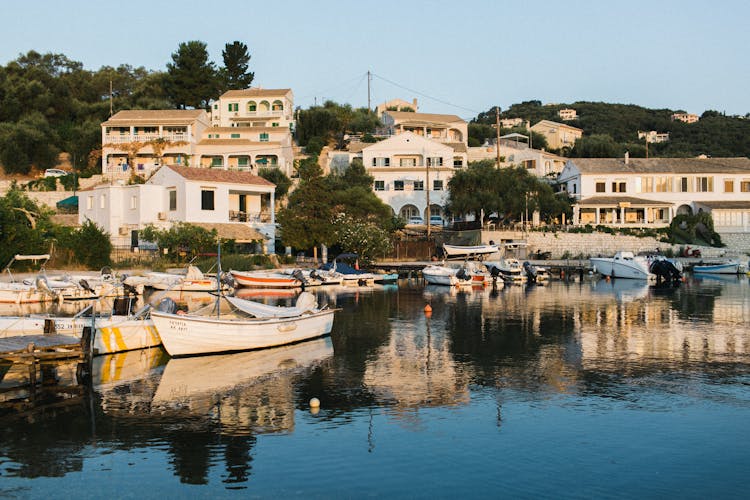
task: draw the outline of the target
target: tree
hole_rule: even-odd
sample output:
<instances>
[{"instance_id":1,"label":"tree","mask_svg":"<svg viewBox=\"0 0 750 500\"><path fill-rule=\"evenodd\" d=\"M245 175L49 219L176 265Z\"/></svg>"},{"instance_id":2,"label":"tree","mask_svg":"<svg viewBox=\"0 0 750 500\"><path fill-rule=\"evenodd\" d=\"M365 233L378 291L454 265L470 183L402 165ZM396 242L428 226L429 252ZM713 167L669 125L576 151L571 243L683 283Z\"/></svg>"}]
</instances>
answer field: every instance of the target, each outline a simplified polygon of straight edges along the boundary
<instances>
[{"instance_id":1,"label":"tree","mask_svg":"<svg viewBox=\"0 0 750 500\"><path fill-rule=\"evenodd\" d=\"M199 253L214 252L217 241L217 233L215 229L210 230L187 223L179 222L167 229L159 229L152 225L147 226L141 231L140 235L143 240L157 243L158 247L163 250L172 258L179 260L184 259L188 260Z\"/></svg>"},{"instance_id":2,"label":"tree","mask_svg":"<svg viewBox=\"0 0 750 500\"><path fill-rule=\"evenodd\" d=\"M38 110L23 116L17 123L0 123L0 162L8 173L17 173L28 174L32 166L42 169L54 166L59 150L54 144L57 136L45 117Z\"/></svg>"},{"instance_id":3,"label":"tree","mask_svg":"<svg viewBox=\"0 0 750 500\"><path fill-rule=\"evenodd\" d=\"M81 227L71 231L60 230L58 238L59 245L61 250L67 250L69 254L69 261L87 266L88 268L97 269L111 265L111 260L112 244L109 235L92 221L88 220L83 223Z\"/></svg>"},{"instance_id":4,"label":"tree","mask_svg":"<svg viewBox=\"0 0 750 500\"><path fill-rule=\"evenodd\" d=\"M275 184L276 187L275 192L275 199L277 203L286 196L292 184L291 180L284 172L277 168L270 167L266 168L260 168L258 172L259 176Z\"/></svg>"},{"instance_id":5,"label":"tree","mask_svg":"<svg viewBox=\"0 0 750 500\"><path fill-rule=\"evenodd\" d=\"M222 53L224 66L220 71L222 82L222 88L220 94L227 90L233 90L249 88L254 78L254 73L248 71L248 64L251 57L248 51L247 45L237 40L232 43L227 43Z\"/></svg>"},{"instance_id":6,"label":"tree","mask_svg":"<svg viewBox=\"0 0 750 500\"><path fill-rule=\"evenodd\" d=\"M27 197L14 183L6 194L0 198L0 231L3 243L0 247L0 265L6 265L15 254L40 254L50 252L49 238L53 227L50 219L51 211L39 206Z\"/></svg>"},{"instance_id":7,"label":"tree","mask_svg":"<svg viewBox=\"0 0 750 500\"><path fill-rule=\"evenodd\" d=\"M180 44L177 51L171 55L173 63L167 63L167 72L168 76L165 82L167 94L179 109L191 108L208 108L208 102L217 94L219 89L217 71L213 62L209 62L206 43L198 41L188 41Z\"/></svg>"},{"instance_id":8,"label":"tree","mask_svg":"<svg viewBox=\"0 0 750 500\"><path fill-rule=\"evenodd\" d=\"M622 152L619 145L613 140L611 136L604 134L597 134L580 138L576 140L574 147L571 152L571 157L602 158L612 158L621 156Z\"/></svg>"}]
</instances>

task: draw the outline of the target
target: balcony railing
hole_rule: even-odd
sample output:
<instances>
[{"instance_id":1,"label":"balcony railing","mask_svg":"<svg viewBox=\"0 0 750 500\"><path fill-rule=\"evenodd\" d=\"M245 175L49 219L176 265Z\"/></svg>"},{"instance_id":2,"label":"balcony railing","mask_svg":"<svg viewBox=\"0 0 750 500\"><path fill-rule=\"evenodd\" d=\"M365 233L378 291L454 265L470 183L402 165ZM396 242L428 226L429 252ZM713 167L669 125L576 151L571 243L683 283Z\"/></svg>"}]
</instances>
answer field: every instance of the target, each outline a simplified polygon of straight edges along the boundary
<instances>
[{"instance_id":1,"label":"balcony railing","mask_svg":"<svg viewBox=\"0 0 750 500\"><path fill-rule=\"evenodd\" d=\"M188 134L164 134L160 135L158 134L109 134L105 135L105 143L120 144L134 142L146 142L158 139L162 139L171 142L188 142L189 138Z\"/></svg>"},{"instance_id":2,"label":"balcony railing","mask_svg":"<svg viewBox=\"0 0 750 500\"><path fill-rule=\"evenodd\" d=\"M283 110L271 110L269 111L258 111L236 112L232 112L230 115L230 119L256 118L275 117L279 117L283 115Z\"/></svg>"},{"instance_id":3,"label":"balcony railing","mask_svg":"<svg viewBox=\"0 0 750 500\"><path fill-rule=\"evenodd\" d=\"M267 223L271 221L271 214L268 212L249 212L230 210L228 216L230 221L235 222L263 223Z\"/></svg>"}]
</instances>

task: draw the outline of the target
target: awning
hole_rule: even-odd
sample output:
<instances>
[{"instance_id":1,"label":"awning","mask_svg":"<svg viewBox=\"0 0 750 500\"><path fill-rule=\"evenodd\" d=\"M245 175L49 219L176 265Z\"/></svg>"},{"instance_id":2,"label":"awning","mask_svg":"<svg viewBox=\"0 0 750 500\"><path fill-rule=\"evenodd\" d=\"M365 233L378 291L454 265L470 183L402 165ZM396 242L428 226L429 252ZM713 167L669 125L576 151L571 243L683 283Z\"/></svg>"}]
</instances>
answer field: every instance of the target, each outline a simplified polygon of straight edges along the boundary
<instances>
[{"instance_id":1,"label":"awning","mask_svg":"<svg viewBox=\"0 0 750 500\"><path fill-rule=\"evenodd\" d=\"M55 204L57 208L77 208L79 204L78 201L78 196L74 195L59 201Z\"/></svg>"},{"instance_id":2,"label":"awning","mask_svg":"<svg viewBox=\"0 0 750 500\"><path fill-rule=\"evenodd\" d=\"M248 243L258 241L264 241L268 238L254 228L242 223L214 223L190 222L190 224L209 230L216 230L220 238L233 240L239 243Z\"/></svg>"}]
</instances>

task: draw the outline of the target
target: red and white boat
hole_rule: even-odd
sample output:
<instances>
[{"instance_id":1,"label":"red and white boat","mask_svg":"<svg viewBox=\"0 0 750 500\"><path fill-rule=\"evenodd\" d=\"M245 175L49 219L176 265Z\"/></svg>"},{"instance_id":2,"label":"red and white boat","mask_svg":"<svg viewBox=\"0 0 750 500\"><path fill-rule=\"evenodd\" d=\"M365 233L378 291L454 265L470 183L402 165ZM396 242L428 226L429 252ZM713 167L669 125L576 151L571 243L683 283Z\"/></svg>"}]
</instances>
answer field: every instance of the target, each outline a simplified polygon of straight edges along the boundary
<instances>
[{"instance_id":1,"label":"red and white boat","mask_svg":"<svg viewBox=\"0 0 750 500\"><path fill-rule=\"evenodd\" d=\"M250 271L246 272L231 270L231 274L239 287L260 288L300 288L303 283L295 276L278 272L270 271Z\"/></svg>"}]
</instances>

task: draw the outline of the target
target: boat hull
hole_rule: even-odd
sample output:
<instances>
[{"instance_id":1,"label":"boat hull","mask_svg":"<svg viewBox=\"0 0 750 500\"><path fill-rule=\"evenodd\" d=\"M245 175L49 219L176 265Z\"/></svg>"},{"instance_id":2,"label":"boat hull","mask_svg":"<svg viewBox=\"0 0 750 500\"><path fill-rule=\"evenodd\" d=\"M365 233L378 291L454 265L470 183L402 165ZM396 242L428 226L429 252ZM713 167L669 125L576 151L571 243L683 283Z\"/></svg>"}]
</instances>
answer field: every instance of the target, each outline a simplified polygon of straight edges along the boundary
<instances>
[{"instance_id":1,"label":"boat hull","mask_svg":"<svg viewBox=\"0 0 750 500\"><path fill-rule=\"evenodd\" d=\"M604 276L615 278L650 280L655 279L655 276L649 272L646 265L631 260L621 261L610 258L591 258L590 262L597 272Z\"/></svg>"},{"instance_id":2,"label":"boat hull","mask_svg":"<svg viewBox=\"0 0 750 500\"><path fill-rule=\"evenodd\" d=\"M295 278L289 275L268 273L249 273L237 271L231 271L232 276L238 285L242 287L253 288L300 288L302 284Z\"/></svg>"},{"instance_id":3,"label":"boat hull","mask_svg":"<svg viewBox=\"0 0 750 500\"><path fill-rule=\"evenodd\" d=\"M499 249L497 245L482 245L470 246L452 245L444 244L443 247L445 254L448 258L465 257L472 257L470 256L482 257L499 252Z\"/></svg>"},{"instance_id":4,"label":"boat hull","mask_svg":"<svg viewBox=\"0 0 750 500\"><path fill-rule=\"evenodd\" d=\"M292 318L242 319L227 319L181 315L152 311L151 318L155 325L165 349L172 356L182 356L258 349L283 345L323 336L329 334L332 328L335 310L326 310L315 313L307 314Z\"/></svg>"},{"instance_id":5,"label":"boat hull","mask_svg":"<svg viewBox=\"0 0 750 500\"><path fill-rule=\"evenodd\" d=\"M705 265L697 265L693 267L693 273L719 274L742 274L740 263L725 263L727 264Z\"/></svg>"}]
</instances>

